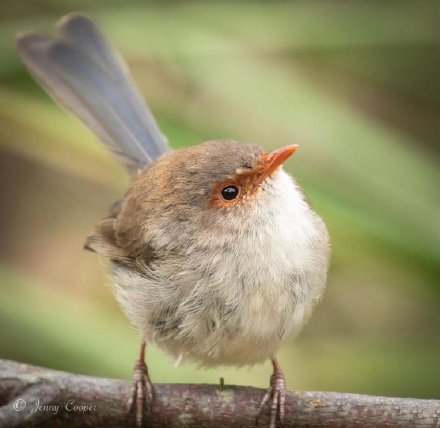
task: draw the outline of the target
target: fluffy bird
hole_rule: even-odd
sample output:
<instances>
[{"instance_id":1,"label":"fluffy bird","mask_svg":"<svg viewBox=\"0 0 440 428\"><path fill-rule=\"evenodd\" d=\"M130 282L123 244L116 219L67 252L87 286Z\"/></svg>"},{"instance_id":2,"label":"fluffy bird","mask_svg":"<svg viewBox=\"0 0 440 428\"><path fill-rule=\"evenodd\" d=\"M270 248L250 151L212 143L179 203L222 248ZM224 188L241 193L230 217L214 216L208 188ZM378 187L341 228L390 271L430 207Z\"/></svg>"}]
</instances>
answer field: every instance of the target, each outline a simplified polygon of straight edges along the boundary
<instances>
[{"instance_id":1,"label":"fluffy bird","mask_svg":"<svg viewBox=\"0 0 440 428\"><path fill-rule=\"evenodd\" d=\"M144 359L146 344L153 343L180 361L191 361L206 367L225 365L244 366L272 360L273 372L259 412L269 406L271 428L284 419L285 379L276 357L280 345L289 336L297 334L305 324L324 290L329 261L329 237L324 223L308 204L294 179L282 169L282 164L298 147L292 144L270 152L254 144L244 144L231 140L216 140L177 150L170 150L151 113L143 101L124 63L90 19L81 15L70 15L59 20L57 37L33 33L20 34L17 39L18 52L32 75L60 105L74 113L91 129L132 176L132 181L124 197L113 205L109 215L97 224L95 233L87 238L85 248L109 258L116 298L127 316L140 332L141 346L134 370L134 383L129 405L135 411L138 425L142 425L154 401L154 387L149 378Z\"/></svg>"}]
</instances>

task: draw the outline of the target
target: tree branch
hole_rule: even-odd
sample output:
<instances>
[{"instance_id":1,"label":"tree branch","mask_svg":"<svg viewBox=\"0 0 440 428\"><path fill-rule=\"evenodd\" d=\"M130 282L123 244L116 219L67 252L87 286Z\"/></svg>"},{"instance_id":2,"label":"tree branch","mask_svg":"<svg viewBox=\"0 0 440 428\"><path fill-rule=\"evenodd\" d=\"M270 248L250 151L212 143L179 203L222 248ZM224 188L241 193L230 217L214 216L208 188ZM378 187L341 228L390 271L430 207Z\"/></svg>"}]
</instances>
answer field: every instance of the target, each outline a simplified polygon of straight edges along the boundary
<instances>
[{"instance_id":1,"label":"tree branch","mask_svg":"<svg viewBox=\"0 0 440 428\"><path fill-rule=\"evenodd\" d=\"M6 360L0 360L0 427L81 427L85 426L102 427L125 427L134 426L134 416L128 413L126 405L131 385L129 381L88 377L28 365ZM286 404L285 428L296 427L440 427L440 400L431 400L377 397L355 394L328 392L287 392ZM255 427L255 418L264 390L250 387L183 384L156 384L157 396L153 413L147 425L153 427Z\"/></svg>"}]
</instances>

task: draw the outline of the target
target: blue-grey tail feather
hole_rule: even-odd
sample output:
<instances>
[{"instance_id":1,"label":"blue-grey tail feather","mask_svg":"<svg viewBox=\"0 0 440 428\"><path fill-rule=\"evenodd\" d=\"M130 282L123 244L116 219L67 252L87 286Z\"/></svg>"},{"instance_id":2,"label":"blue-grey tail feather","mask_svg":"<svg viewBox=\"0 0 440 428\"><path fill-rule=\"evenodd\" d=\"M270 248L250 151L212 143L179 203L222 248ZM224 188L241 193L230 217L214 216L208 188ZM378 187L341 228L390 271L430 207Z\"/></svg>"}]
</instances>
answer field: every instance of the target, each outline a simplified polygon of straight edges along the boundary
<instances>
[{"instance_id":1,"label":"blue-grey tail feather","mask_svg":"<svg viewBox=\"0 0 440 428\"><path fill-rule=\"evenodd\" d=\"M31 33L20 35L17 39L18 52L31 73L57 102L80 118L105 143L107 147L133 175L168 149L166 141L148 108L144 103L124 63L106 41L94 23L87 17L80 15L71 15L61 19L58 25L59 31L57 38L39 34Z\"/></svg>"}]
</instances>

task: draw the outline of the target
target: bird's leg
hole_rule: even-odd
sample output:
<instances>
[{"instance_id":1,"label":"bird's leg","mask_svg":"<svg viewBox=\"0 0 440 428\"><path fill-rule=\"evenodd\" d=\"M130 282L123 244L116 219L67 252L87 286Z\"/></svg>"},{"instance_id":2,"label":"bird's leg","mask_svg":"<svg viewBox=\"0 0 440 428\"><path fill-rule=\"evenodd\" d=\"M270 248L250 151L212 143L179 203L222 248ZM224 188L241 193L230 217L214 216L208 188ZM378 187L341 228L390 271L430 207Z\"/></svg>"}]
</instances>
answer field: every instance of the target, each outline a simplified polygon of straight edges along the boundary
<instances>
[{"instance_id":1,"label":"bird's leg","mask_svg":"<svg viewBox=\"0 0 440 428\"><path fill-rule=\"evenodd\" d=\"M146 344L145 339L142 339L140 349L133 371L133 384L128 403L129 413L134 409L136 417L136 423L138 427L142 427L144 423L145 414L151 412L154 398L154 387L150 380L147 367L145 363L145 352Z\"/></svg>"},{"instance_id":2,"label":"bird's leg","mask_svg":"<svg viewBox=\"0 0 440 428\"><path fill-rule=\"evenodd\" d=\"M283 373L276 358L272 358L271 360L273 367L273 372L270 379L270 386L267 390L261 402L260 409L257 419L257 424L258 426L258 421L264 410L267 404L270 406L270 428L275 428L277 424L278 419L282 425L285 412L285 396L286 392L285 383L285 378Z\"/></svg>"}]
</instances>

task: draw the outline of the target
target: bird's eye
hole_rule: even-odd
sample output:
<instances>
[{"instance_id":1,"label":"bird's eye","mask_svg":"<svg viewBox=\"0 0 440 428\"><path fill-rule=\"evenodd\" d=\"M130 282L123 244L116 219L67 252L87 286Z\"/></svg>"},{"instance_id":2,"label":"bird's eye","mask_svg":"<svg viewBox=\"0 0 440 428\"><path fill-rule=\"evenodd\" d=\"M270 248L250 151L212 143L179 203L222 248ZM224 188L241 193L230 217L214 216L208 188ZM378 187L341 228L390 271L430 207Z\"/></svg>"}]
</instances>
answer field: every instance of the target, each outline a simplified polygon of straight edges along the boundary
<instances>
[{"instance_id":1,"label":"bird's eye","mask_svg":"<svg viewBox=\"0 0 440 428\"><path fill-rule=\"evenodd\" d=\"M238 195L239 191L238 187L234 186L228 186L224 188L223 188L221 192L223 199L227 200L228 201L235 199Z\"/></svg>"}]
</instances>

